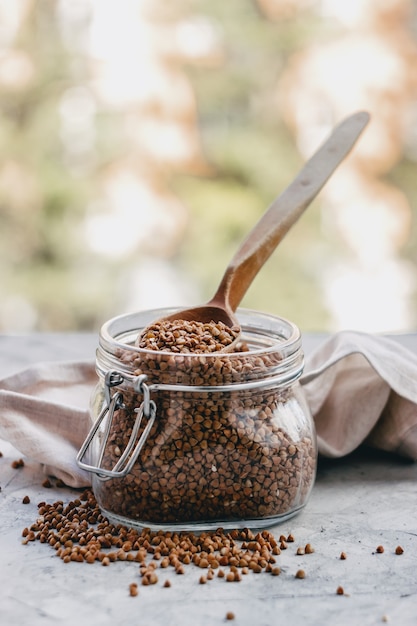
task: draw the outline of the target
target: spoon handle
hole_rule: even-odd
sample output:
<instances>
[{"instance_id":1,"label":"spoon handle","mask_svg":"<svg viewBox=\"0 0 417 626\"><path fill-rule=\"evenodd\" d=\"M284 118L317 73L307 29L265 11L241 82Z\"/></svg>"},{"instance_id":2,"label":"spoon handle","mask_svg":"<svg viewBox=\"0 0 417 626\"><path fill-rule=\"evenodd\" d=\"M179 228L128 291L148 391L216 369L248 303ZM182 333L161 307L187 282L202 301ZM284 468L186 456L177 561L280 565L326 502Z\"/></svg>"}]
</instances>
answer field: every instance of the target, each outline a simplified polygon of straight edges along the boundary
<instances>
[{"instance_id":1,"label":"spoon handle","mask_svg":"<svg viewBox=\"0 0 417 626\"><path fill-rule=\"evenodd\" d=\"M328 139L306 163L292 183L273 202L246 238L232 259L227 268L218 289L210 303L222 305L230 311L235 311L256 275L288 231L316 196L337 167L349 153L371 117L366 111L360 111L342 121L333 131Z\"/></svg>"}]
</instances>

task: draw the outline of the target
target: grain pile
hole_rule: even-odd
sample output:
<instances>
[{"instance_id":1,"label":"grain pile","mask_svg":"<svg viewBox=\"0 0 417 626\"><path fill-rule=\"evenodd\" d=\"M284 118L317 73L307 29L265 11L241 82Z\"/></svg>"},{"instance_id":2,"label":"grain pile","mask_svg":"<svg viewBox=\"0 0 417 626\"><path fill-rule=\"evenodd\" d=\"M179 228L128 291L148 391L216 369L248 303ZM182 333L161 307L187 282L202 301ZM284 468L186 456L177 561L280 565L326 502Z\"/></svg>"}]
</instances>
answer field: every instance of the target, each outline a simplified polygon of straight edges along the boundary
<instances>
[{"instance_id":1,"label":"grain pile","mask_svg":"<svg viewBox=\"0 0 417 626\"><path fill-rule=\"evenodd\" d=\"M174 353L208 353L217 352L229 346L239 336L239 329L226 326L223 322L216 322L204 323L196 321L189 321L177 319L173 321L159 321L147 327L139 336L137 342L138 347L151 350L168 351Z\"/></svg>"},{"instance_id":2,"label":"grain pile","mask_svg":"<svg viewBox=\"0 0 417 626\"><path fill-rule=\"evenodd\" d=\"M105 567L118 560L138 563L143 586L156 584L158 580L157 570L169 568L176 574L181 575L187 565L193 565L205 571L205 581L216 576L230 582L239 582L242 576L251 573L270 573L277 576L281 571L275 565L280 549L279 543L270 532L265 530L256 534L248 529L234 530L227 532L220 528L215 531L196 534L188 532L152 531L148 529L139 530L112 524L103 516L92 492L88 489L77 499L66 504L61 499L52 504L41 502L38 506L38 519L22 532L24 545L36 541L49 546L64 563L74 562L91 564L100 563ZM136 595L133 586L130 594Z\"/></svg>"}]
</instances>

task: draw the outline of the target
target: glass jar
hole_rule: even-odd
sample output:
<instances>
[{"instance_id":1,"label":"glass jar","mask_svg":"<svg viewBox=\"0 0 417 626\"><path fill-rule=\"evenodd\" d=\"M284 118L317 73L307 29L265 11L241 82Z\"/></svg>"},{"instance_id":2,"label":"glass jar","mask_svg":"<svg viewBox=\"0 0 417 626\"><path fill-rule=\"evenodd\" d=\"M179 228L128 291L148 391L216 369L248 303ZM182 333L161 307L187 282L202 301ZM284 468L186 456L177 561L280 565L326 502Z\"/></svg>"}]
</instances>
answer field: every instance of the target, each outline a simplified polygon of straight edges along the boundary
<instances>
[{"instance_id":1,"label":"glass jar","mask_svg":"<svg viewBox=\"0 0 417 626\"><path fill-rule=\"evenodd\" d=\"M157 529L206 530L219 528L266 527L293 516L306 504L315 479L317 460L317 448L314 424L299 381L304 363L299 329L292 323L279 317L243 309L237 311L242 330L242 344L237 352L201 354L164 352L137 348L134 343L142 329L163 316L173 313L174 309L160 309L119 316L104 324L100 333L96 364L99 382L92 396L91 407L92 428L77 457L79 466L92 473L92 487L100 508L111 521L133 527Z\"/></svg>"}]
</instances>

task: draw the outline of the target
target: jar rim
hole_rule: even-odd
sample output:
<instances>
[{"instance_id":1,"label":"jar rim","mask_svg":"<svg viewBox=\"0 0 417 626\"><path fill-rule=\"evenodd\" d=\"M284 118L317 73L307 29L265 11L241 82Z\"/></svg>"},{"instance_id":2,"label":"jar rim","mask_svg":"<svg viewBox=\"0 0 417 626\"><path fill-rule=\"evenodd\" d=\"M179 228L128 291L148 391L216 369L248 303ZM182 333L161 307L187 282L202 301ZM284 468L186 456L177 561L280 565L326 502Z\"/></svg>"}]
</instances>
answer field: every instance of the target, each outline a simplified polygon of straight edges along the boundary
<instances>
[{"instance_id":1,"label":"jar rim","mask_svg":"<svg viewBox=\"0 0 417 626\"><path fill-rule=\"evenodd\" d=\"M283 357L290 356L301 348L301 333L297 325L285 318L251 309L238 308L236 314L242 328L242 335L254 328L265 337L265 344L257 348L251 348L251 355L266 354L279 350ZM181 310L177 307L164 307L123 314L111 318L102 325L100 331L100 344L106 351L116 348L131 350L139 354L155 354L154 350L139 347L132 344L132 338L136 337L141 330L156 320ZM219 352L207 353L189 353L178 353L178 356L194 356L208 360L218 358ZM228 352L229 357L237 356L241 357L242 352ZM159 350L160 355L172 355L172 352Z\"/></svg>"}]
</instances>

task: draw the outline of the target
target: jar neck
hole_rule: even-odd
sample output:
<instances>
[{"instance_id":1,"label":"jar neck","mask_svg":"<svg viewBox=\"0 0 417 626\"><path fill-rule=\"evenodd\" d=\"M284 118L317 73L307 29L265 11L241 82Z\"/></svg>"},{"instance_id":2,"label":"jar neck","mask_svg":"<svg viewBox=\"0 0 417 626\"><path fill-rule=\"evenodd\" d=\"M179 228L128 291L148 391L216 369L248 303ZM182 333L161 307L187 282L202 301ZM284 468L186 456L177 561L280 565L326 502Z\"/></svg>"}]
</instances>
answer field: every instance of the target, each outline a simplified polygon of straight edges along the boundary
<instances>
[{"instance_id":1,"label":"jar neck","mask_svg":"<svg viewBox=\"0 0 417 626\"><path fill-rule=\"evenodd\" d=\"M108 321L101 329L96 358L97 373L102 377L110 370L119 372L126 380L130 380L136 376L143 375L147 377L149 384L160 386L180 385L185 386L212 387L237 386L251 384L256 386L262 385L267 381L276 385L287 385L297 380L302 374L304 363L301 341L301 335L297 327L285 319L243 309L238 310L238 317L242 327L242 337L247 349L241 352L208 354L174 353L141 349L135 346L135 341L141 330L155 320L167 314L167 309L162 309L121 316Z\"/></svg>"}]
</instances>

